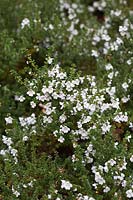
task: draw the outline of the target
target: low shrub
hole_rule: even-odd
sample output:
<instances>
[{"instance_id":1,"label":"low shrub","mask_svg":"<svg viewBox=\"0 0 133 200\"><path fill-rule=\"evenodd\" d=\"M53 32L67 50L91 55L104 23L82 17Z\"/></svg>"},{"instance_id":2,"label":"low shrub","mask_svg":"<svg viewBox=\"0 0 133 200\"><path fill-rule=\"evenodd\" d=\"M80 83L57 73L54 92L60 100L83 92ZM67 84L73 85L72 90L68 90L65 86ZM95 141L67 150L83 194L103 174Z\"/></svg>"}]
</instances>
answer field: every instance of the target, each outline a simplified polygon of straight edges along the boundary
<instances>
[{"instance_id":1,"label":"low shrub","mask_svg":"<svg viewBox=\"0 0 133 200\"><path fill-rule=\"evenodd\" d=\"M133 59L132 48L133 48L132 31L133 30L132 17L133 13L128 1L121 0L115 1L105 0L95 1L71 0L41 1L11 1L2 1L0 10L1 16L0 20L1 30L0 44L2 48L0 55L0 61L1 65L0 74L1 85L0 96L0 170L1 174L0 181L0 199L5 200L13 199L58 200L103 200L107 199L114 200L119 200L132 199L133 195L133 140L132 136L133 132L133 87L132 83L133 77L132 63ZM3 10L7 11L10 14L5 16Z\"/></svg>"},{"instance_id":2,"label":"low shrub","mask_svg":"<svg viewBox=\"0 0 133 200\"><path fill-rule=\"evenodd\" d=\"M118 73L114 72L113 66L109 63L105 65L106 76L101 86L95 76L90 75L82 76L72 69L65 71L57 64L55 64L53 58L47 57L44 67L38 68L33 61L29 60L27 70L29 77L23 80L18 74L17 78L22 85L17 91L14 99L18 113L6 116L5 119L6 127L5 132L2 136L1 153L4 173L1 178L2 188L2 194L6 193L14 198L27 199L32 198L37 199L88 199L101 199L112 198L114 199L130 197L132 185L132 164L133 160L132 149L132 135L131 137L132 128L131 113L122 106L128 101L128 93L130 90L131 80L129 79L121 85L121 91L127 95L120 98L117 94L117 87L109 83L118 77Z\"/></svg>"}]
</instances>

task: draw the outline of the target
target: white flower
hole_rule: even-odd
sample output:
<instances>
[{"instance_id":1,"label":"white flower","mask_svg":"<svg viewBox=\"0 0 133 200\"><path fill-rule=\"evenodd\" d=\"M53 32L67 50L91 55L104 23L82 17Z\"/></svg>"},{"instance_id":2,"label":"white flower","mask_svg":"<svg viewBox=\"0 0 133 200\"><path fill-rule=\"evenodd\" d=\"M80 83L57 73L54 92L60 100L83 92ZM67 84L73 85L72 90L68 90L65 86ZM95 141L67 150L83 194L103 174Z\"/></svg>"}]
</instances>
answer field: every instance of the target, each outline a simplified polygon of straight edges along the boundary
<instances>
[{"instance_id":1,"label":"white flower","mask_svg":"<svg viewBox=\"0 0 133 200\"><path fill-rule=\"evenodd\" d=\"M25 98L23 95L19 96L15 95L15 100L18 101L22 102L26 99Z\"/></svg>"},{"instance_id":2,"label":"white flower","mask_svg":"<svg viewBox=\"0 0 133 200\"><path fill-rule=\"evenodd\" d=\"M78 130L77 134L81 135L81 139L84 139L82 140L87 139L88 139L88 132L84 129L82 128Z\"/></svg>"},{"instance_id":3,"label":"white flower","mask_svg":"<svg viewBox=\"0 0 133 200\"><path fill-rule=\"evenodd\" d=\"M126 138L129 143L131 138L132 138L131 135L128 135Z\"/></svg>"},{"instance_id":4,"label":"white flower","mask_svg":"<svg viewBox=\"0 0 133 200\"><path fill-rule=\"evenodd\" d=\"M130 65L132 64L132 62L130 58L128 61L127 59L127 64Z\"/></svg>"},{"instance_id":5,"label":"white flower","mask_svg":"<svg viewBox=\"0 0 133 200\"><path fill-rule=\"evenodd\" d=\"M72 32L73 35L78 35L78 32L75 28Z\"/></svg>"},{"instance_id":6,"label":"white flower","mask_svg":"<svg viewBox=\"0 0 133 200\"><path fill-rule=\"evenodd\" d=\"M86 194L83 198L83 200L89 200L89 198Z\"/></svg>"},{"instance_id":7,"label":"white flower","mask_svg":"<svg viewBox=\"0 0 133 200\"><path fill-rule=\"evenodd\" d=\"M106 186L103 191L105 193L109 192L110 190L111 189L107 186Z\"/></svg>"},{"instance_id":8,"label":"white flower","mask_svg":"<svg viewBox=\"0 0 133 200\"><path fill-rule=\"evenodd\" d=\"M54 87L50 86L48 88L48 93L51 94L52 94L54 89L52 88Z\"/></svg>"},{"instance_id":9,"label":"white flower","mask_svg":"<svg viewBox=\"0 0 133 200\"><path fill-rule=\"evenodd\" d=\"M35 93L31 88L27 93L28 96L32 97Z\"/></svg>"},{"instance_id":10,"label":"white flower","mask_svg":"<svg viewBox=\"0 0 133 200\"><path fill-rule=\"evenodd\" d=\"M32 108L35 108L36 107L36 103L33 101L31 101L30 104Z\"/></svg>"},{"instance_id":11,"label":"white flower","mask_svg":"<svg viewBox=\"0 0 133 200\"><path fill-rule=\"evenodd\" d=\"M17 197L21 195L20 194L17 190L16 191L12 185L12 190L13 194Z\"/></svg>"},{"instance_id":12,"label":"white flower","mask_svg":"<svg viewBox=\"0 0 133 200\"><path fill-rule=\"evenodd\" d=\"M57 73L57 77L61 79L63 79L67 77L67 74L62 72L61 71L58 75Z\"/></svg>"},{"instance_id":13,"label":"white flower","mask_svg":"<svg viewBox=\"0 0 133 200\"><path fill-rule=\"evenodd\" d=\"M107 162L112 166L114 166L116 163L116 161L112 159L111 159Z\"/></svg>"},{"instance_id":14,"label":"white flower","mask_svg":"<svg viewBox=\"0 0 133 200\"><path fill-rule=\"evenodd\" d=\"M23 19L21 23L21 27L22 29L26 26L30 26L30 20L28 18L24 18L26 19Z\"/></svg>"},{"instance_id":15,"label":"white flower","mask_svg":"<svg viewBox=\"0 0 133 200\"><path fill-rule=\"evenodd\" d=\"M91 55L97 58L98 56L99 58L99 55L97 51L96 50L92 50L92 51Z\"/></svg>"},{"instance_id":16,"label":"white flower","mask_svg":"<svg viewBox=\"0 0 133 200\"><path fill-rule=\"evenodd\" d=\"M122 11L117 9L116 11L112 10L111 11L111 15L115 15L116 17L120 16Z\"/></svg>"},{"instance_id":17,"label":"white flower","mask_svg":"<svg viewBox=\"0 0 133 200\"><path fill-rule=\"evenodd\" d=\"M12 124L13 120L14 119L10 116L5 118L6 124Z\"/></svg>"},{"instance_id":18,"label":"white flower","mask_svg":"<svg viewBox=\"0 0 133 200\"><path fill-rule=\"evenodd\" d=\"M33 187L33 180L35 181L35 179L32 180L28 183L28 186Z\"/></svg>"},{"instance_id":19,"label":"white flower","mask_svg":"<svg viewBox=\"0 0 133 200\"><path fill-rule=\"evenodd\" d=\"M62 143L63 143L65 139L64 138L63 136L60 136L58 139L59 142Z\"/></svg>"},{"instance_id":20,"label":"white flower","mask_svg":"<svg viewBox=\"0 0 133 200\"><path fill-rule=\"evenodd\" d=\"M22 102L26 99L25 98L22 94L19 98L19 101Z\"/></svg>"},{"instance_id":21,"label":"white flower","mask_svg":"<svg viewBox=\"0 0 133 200\"><path fill-rule=\"evenodd\" d=\"M82 128L82 124L79 120L79 122L77 122L77 125L79 129Z\"/></svg>"},{"instance_id":22,"label":"white flower","mask_svg":"<svg viewBox=\"0 0 133 200\"><path fill-rule=\"evenodd\" d=\"M132 189L130 189L126 191L126 194L128 198L132 198L133 197L133 193Z\"/></svg>"},{"instance_id":23,"label":"white flower","mask_svg":"<svg viewBox=\"0 0 133 200\"><path fill-rule=\"evenodd\" d=\"M43 116L43 122L44 124L51 123L52 123L53 120L50 116L46 117L48 116Z\"/></svg>"},{"instance_id":24,"label":"white flower","mask_svg":"<svg viewBox=\"0 0 133 200\"><path fill-rule=\"evenodd\" d=\"M110 108L110 104L106 103L103 103L101 106L101 112L105 112L104 111Z\"/></svg>"},{"instance_id":25,"label":"white flower","mask_svg":"<svg viewBox=\"0 0 133 200\"><path fill-rule=\"evenodd\" d=\"M114 87L110 87L112 88L106 88L106 92L111 96L113 96L115 94L116 90L116 88Z\"/></svg>"},{"instance_id":26,"label":"white flower","mask_svg":"<svg viewBox=\"0 0 133 200\"><path fill-rule=\"evenodd\" d=\"M48 194L48 199L51 199L52 195L51 197L51 194Z\"/></svg>"},{"instance_id":27,"label":"white flower","mask_svg":"<svg viewBox=\"0 0 133 200\"><path fill-rule=\"evenodd\" d=\"M66 126L62 126L61 124L61 128L60 131L64 133L68 133L70 130L70 128Z\"/></svg>"},{"instance_id":28,"label":"white flower","mask_svg":"<svg viewBox=\"0 0 133 200\"><path fill-rule=\"evenodd\" d=\"M80 102L77 102L76 108L79 112L80 111L84 108L83 107Z\"/></svg>"},{"instance_id":29,"label":"white flower","mask_svg":"<svg viewBox=\"0 0 133 200\"><path fill-rule=\"evenodd\" d=\"M87 163L92 163L93 162L93 158L89 157L87 157Z\"/></svg>"},{"instance_id":30,"label":"white flower","mask_svg":"<svg viewBox=\"0 0 133 200\"><path fill-rule=\"evenodd\" d=\"M133 128L133 123L131 122L130 121L129 128Z\"/></svg>"},{"instance_id":31,"label":"white flower","mask_svg":"<svg viewBox=\"0 0 133 200\"><path fill-rule=\"evenodd\" d=\"M0 155L5 156L6 154L7 152L8 154L8 150L1 150L0 153Z\"/></svg>"},{"instance_id":32,"label":"white flower","mask_svg":"<svg viewBox=\"0 0 133 200\"><path fill-rule=\"evenodd\" d=\"M28 140L28 136L24 136L23 139L23 141L27 141Z\"/></svg>"},{"instance_id":33,"label":"white flower","mask_svg":"<svg viewBox=\"0 0 133 200\"><path fill-rule=\"evenodd\" d=\"M73 90L74 84L69 81L67 82L66 83L66 90L69 92Z\"/></svg>"},{"instance_id":34,"label":"white flower","mask_svg":"<svg viewBox=\"0 0 133 200\"><path fill-rule=\"evenodd\" d=\"M96 105L94 104L90 104L89 106L89 110L90 110L89 114L92 115L96 109Z\"/></svg>"},{"instance_id":35,"label":"white flower","mask_svg":"<svg viewBox=\"0 0 133 200\"><path fill-rule=\"evenodd\" d=\"M113 66L109 63L110 64L105 65L105 69L108 71L109 70L113 70Z\"/></svg>"},{"instance_id":36,"label":"white flower","mask_svg":"<svg viewBox=\"0 0 133 200\"><path fill-rule=\"evenodd\" d=\"M17 156L16 155L18 151L15 149L11 149L11 153L13 156Z\"/></svg>"},{"instance_id":37,"label":"white flower","mask_svg":"<svg viewBox=\"0 0 133 200\"><path fill-rule=\"evenodd\" d=\"M127 32L128 28L125 26L119 26L119 31L121 35L121 36L125 36Z\"/></svg>"},{"instance_id":38,"label":"white flower","mask_svg":"<svg viewBox=\"0 0 133 200\"><path fill-rule=\"evenodd\" d=\"M106 182L105 181L102 177L99 172L96 172L95 175L95 181L101 185L102 185Z\"/></svg>"},{"instance_id":39,"label":"white flower","mask_svg":"<svg viewBox=\"0 0 133 200\"><path fill-rule=\"evenodd\" d=\"M15 101L19 101L19 96L17 95L14 96Z\"/></svg>"},{"instance_id":40,"label":"white flower","mask_svg":"<svg viewBox=\"0 0 133 200\"><path fill-rule=\"evenodd\" d=\"M109 122L108 121L104 123L101 128L103 132L102 133L102 134L106 134L105 133L110 131L111 126Z\"/></svg>"},{"instance_id":41,"label":"white flower","mask_svg":"<svg viewBox=\"0 0 133 200\"><path fill-rule=\"evenodd\" d=\"M52 30L54 29L54 26L51 24L49 24L49 29Z\"/></svg>"},{"instance_id":42,"label":"white flower","mask_svg":"<svg viewBox=\"0 0 133 200\"><path fill-rule=\"evenodd\" d=\"M128 117L126 112L124 116L124 113L123 115L121 111L117 116L114 117L114 121L119 122L119 123L122 122L127 122L128 121Z\"/></svg>"},{"instance_id":43,"label":"white flower","mask_svg":"<svg viewBox=\"0 0 133 200\"><path fill-rule=\"evenodd\" d=\"M89 144L88 148L87 146L87 151L90 152L94 151L93 150L93 145L91 144Z\"/></svg>"},{"instance_id":44,"label":"white flower","mask_svg":"<svg viewBox=\"0 0 133 200\"><path fill-rule=\"evenodd\" d=\"M133 162L133 154L130 158L130 161Z\"/></svg>"},{"instance_id":45,"label":"white flower","mask_svg":"<svg viewBox=\"0 0 133 200\"><path fill-rule=\"evenodd\" d=\"M126 179L125 181L124 179L122 182L122 187L126 187L127 183Z\"/></svg>"},{"instance_id":46,"label":"white flower","mask_svg":"<svg viewBox=\"0 0 133 200\"><path fill-rule=\"evenodd\" d=\"M127 163L125 157L122 164L122 165L119 169L120 171L125 170L126 170Z\"/></svg>"},{"instance_id":47,"label":"white flower","mask_svg":"<svg viewBox=\"0 0 133 200\"><path fill-rule=\"evenodd\" d=\"M72 184L68 181L64 180L61 180L62 184L61 182L61 188L64 188L66 190L70 190L72 188Z\"/></svg>"},{"instance_id":48,"label":"white flower","mask_svg":"<svg viewBox=\"0 0 133 200\"><path fill-rule=\"evenodd\" d=\"M60 123L66 122L64 121L67 119L65 114L62 114L59 118Z\"/></svg>"},{"instance_id":49,"label":"white flower","mask_svg":"<svg viewBox=\"0 0 133 200\"><path fill-rule=\"evenodd\" d=\"M9 146L13 143L11 138L9 136L9 138L3 135L2 138L3 143L7 145L8 146Z\"/></svg>"},{"instance_id":50,"label":"white flower","mask_svg":"<svg viewBox=\"0 0 133 200\"><path fill-rule=\"evenodd\" d=\"M94 2L93 5L93 7L98 8L99 6L99 2Z\"/></svg>"},{"instance_id":51,"label":"white flower","mask_svg":"<svg viewBox=\"0 0 133 200\"><path fill-rule=\"evenodd\" d=\"M93 38L94 41L98 42L102 39L97 35L95 35Z\"/></svg>"},{"instance_id":52,"label":"white flower","mask_svg":"<svg viewBox=\"0 0 133 200\"><path fill-rule=\"evenodd\" d=\"M112 72L108 74L108 78L111 79L113 78L114 73Z\"/></svg>"},{"instance_id":53,"label":"white flower","mask_svg":"<svg viewBox=\"0 0 133 200\"><path fill-rule=\"evenodd\" d=\"M116 41L116 42L118 45L123 44L123 40L122 42L121 38L118 37Z\"/></svg>"},{"instance_id":54,"label":"white flower","mask_svg":"<svg viewBox=\"0 0 133 200\"><path fill-rule=\"evenodd\" d=\"M90 122L91 118L90 116L87 116L83 118L82 124L84 124Z\"/></svg>"},{"instance_id":55,"label":"white flower","mask_svg":"<svg viewBox=\"0 0 133 200\"><path fill-rule=\"evenodd\" d=\"M94 7L90 6L88 6L88 11L93 12L95 11Z\"/></svg>"},{"instance_id":56,"label":"white flower","mask_svg":"<svg viewBox=\"0 0 133 200\"><path fill-rule=\"evenodd\" d=\"M102 39L106 41L110 41L111 39L111 37L109 35L105 34L103 34L102 37Z\"/></svg>"},{"instance_id":57,"label":"white flower","mask_svg":"<svg viewBox=\"0 0 133 200\"><path fill-rule=\"evenodd\" d=\"M129 86L125 81L122 85L123 89L125 89L126 92L127 90L127 89Z\"/></svg>"},{"instance_id":58,"label":"white flower","mask_svg":"<svg viewBox=\"0 0 133 200\"><path fill-rule=\"evenodd\" d=\"M48 64L52 64L53 60L54 59L50 57L49 56L47 60Z\"/></svg>"},{"instance_id":59,"label":"white flower","mask_svg":"<svg viewBox=\"0 0 133 200\"><path fill-rule=\"evenodd\" d=\"M111 103L112 107L113 108L117 108L118 110L119 107L119 103L120 105L118 97L117 99L112 99L114 98L111 99L112 105Z\"/></svg>"},{"instance_id":60,"label":"white flower","mask_svg":"<svg viewBox=\"0 0 133 200\"><path fill-rule=\"evenodd\" d=\"M107 174L109 170L109 169L107 165L107 162L104 167L104 170Z\"/></svg>"},{"instance_id":61,"label":"white flower","mask_svg":"<svg viewBox=\"0 0 133 200\"><path fill-rule=\"evenodd\" d=\"M31 116L25 118L23 117L19 117L20 124L23 128L25 126L34 125L36 122L36 118L34 113L32 114L31 115Z\"/></svg>"},{"instance_id":62,"label":"white flower","mask_svg":"<svg viewBox=\"0 0 133 200\"><path fill-rule=\"evenodd\" d=\"M130 95L127 96L129 97L124 97L120 100L124 103L127 103L130 99Z\"/></svg>"},{"instance_id":63,"label":"white flower","mask_svg":"<svg viewBox=\"0 0 133 200\"><path fill-rule=\"evenodd\" d=\"M75 155L72 155L72 161L73 163L78 160Z\"/></svg>"}]
</instances>

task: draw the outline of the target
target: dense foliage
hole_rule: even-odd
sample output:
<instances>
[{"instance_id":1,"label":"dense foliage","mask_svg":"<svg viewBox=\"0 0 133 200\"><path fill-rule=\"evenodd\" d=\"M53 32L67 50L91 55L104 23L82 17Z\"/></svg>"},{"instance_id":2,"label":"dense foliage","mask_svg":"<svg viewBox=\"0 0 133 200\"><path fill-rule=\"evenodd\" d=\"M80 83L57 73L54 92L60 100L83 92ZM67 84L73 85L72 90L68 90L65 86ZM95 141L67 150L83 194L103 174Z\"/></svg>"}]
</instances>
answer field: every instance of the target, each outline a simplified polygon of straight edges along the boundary
<instances>
[{"instance_id":1,"label":"dense foliage","mask_svg":"<svg viewBox=\"0 0 133 200\"><path fill-rule=\"evenodd\" d=\"M1 83L0 88L0 168L1 175L0 180L0 199L5 200L27 200L31 199L36 200L107 200L124 200L133 198L133 86L132 82L133 78L133 19L132 2L123 0L101 0L97 1L87 0L23 0L19 1L1 0L0 5L0 44L1 48L0 57L0 79Z\"/></svg>"}]
</instances>

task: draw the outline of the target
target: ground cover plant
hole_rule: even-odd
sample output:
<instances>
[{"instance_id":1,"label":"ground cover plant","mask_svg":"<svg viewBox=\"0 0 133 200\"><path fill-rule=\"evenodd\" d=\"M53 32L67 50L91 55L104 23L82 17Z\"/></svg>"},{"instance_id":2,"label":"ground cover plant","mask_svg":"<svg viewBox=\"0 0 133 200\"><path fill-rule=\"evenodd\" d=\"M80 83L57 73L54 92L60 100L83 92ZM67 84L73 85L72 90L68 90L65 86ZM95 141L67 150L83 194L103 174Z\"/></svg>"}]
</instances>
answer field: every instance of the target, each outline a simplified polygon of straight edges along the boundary
<instances>
[{"instance_id":1,"label":"ground cover plant","mask_svg":"<svg viewBox=\"0 0 133 200\"><path fill-rule=\"evenodd\" d=\"M0 180L0 200L14 200L18 199L23 200L45 200L49 199L54 200L124 200L133 198L133 86L132 82L133 78L133 20L132 1L118 0L106 0L94 1L90 0L86 1L82 0L45 0L36 1L26 0L16 1L2 0L0 3L0 44L1 48L0 57L0 79L1 83L0 88L0 168L1 175Z\"/></svg>"}]
</instances>

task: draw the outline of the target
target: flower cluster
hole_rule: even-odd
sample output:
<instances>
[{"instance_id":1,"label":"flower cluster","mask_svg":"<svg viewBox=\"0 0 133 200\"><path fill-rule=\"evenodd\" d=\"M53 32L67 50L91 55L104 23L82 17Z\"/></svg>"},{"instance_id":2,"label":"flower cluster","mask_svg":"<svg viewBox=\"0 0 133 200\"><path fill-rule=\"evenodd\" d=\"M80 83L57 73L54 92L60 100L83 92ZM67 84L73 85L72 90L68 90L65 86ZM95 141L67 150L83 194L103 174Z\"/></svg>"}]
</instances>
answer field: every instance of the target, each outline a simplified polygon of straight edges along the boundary
<instances>
[{"instance_id":1,"label":"flower cluster","mask_svg":"<svg viewBox=\"0 0 133 200\"><path fill-rule=\"evenodd\" d=\"M133 151L132 147L133 143L133 116L132 109L133 97L132 70L133 56L132 52L133 46L132 40L133 22L133 13L128 7L128 2L124 0L117 1L103 0L86 1L78 0L53 0L27 1L21 0L14 7L10 5L13 14L8 15L17 17L17 23L13 26L12 30L4 29L4 23L7 17L0 20L0 23L3 28L0 41L3 51L1 55L2 65L2 81L7 75L9 70L7 66L13 66L14 70L10 71L17 81L10 75L6 85L4 80L2 83L0 93L0 109L1 113L0 122L1 126L0 131L0 171L2 172L0 180L0 199L26 199L85 200L97 200L105 199L116 200L133 199ZM8 32L12 34L7 38ZM23 53L27 54L21 59ZM16 15L20 12L20 16Z\"/></svg>"},{"instance_id":2,"label":"flower cluster","mask_svg":"<svg viewBox=\"0 0 133 200\"><path fill-rule=\"evenodd\" d=\"M25 93L19 95L25 98L24 102L16 100L22 107L26 101L29 106L29 114L25 111L24 115L20 116L16 119L10 116L5 119L7 125L12 123L13 120L16 121L21 132L21 143L26 144L33 137L39 137L38 132L40 128L43 132L42 137L49 132L59 145L66 144L69 140L73 146L74 150L71 158L75 172L77 169L77 163L86 168L89 164L91 171L94 177L91 181L92 187L95 191L101 191L105 194L109 194L111 190L111 181L117 189L120 185L124 188L126 196L131 196L130 189L132 186L131 178L127 172L127 161L124 156L120 158L119 154L114 158L109 159L111 155L104 155L104 150L108 151L108 143L109 137L112 141L110 144L112 151L118 152L121 147L121 143L120 142L124 137L128 144L130 146L132 138L127 132L128 136L123 134L123 129L117 130L118 124L120 128L124 122L128 127L131 124L130 117L126 111L124 113L120 105L121 100L116 94L117 87L113 85L109 82L113 82L113 77L108 77L109 73L115 73L113 68L110 63L105 66L107 72L107 76L104 82L104 86L100 86L96 77L91 75L81 76L77 74L72 70L68 73L63 70L58 64L54 64L53 58L51 63L49 63L50 57L46 59L48 67L45 66L36 72L38 79L26 80L25 84L26 88ZM1 155L5 156L7 151L16 159L19 150L11 148L12 142L11 138L3 137L3 143L7 145L9 149L5 150L1 149ZM66 179L61 179L61 189L70 190L77 192L77 188L73 182L64 180ZM101 144L97 144L97 139L105 144L101 148ZM79 197L79 199L89 199L92 197L86 196L84 197ZM102 165L98 162L96 163L97 157L99 160L101 156ZM78 150L81 147L81 156L79 159ZM117 137L113 138L115 134L119 134L120 140ZM125 137L131 137L127 141ZM132 156L128 159L132 162ZM80 143L85 145L80 147ZM103 154L99 156L100 151ZM124 88L122 84L120 88ZM17 160L14 161L17 165ZM114 195L118 196L115 192Z\"/></svg>"}]
</instances>

